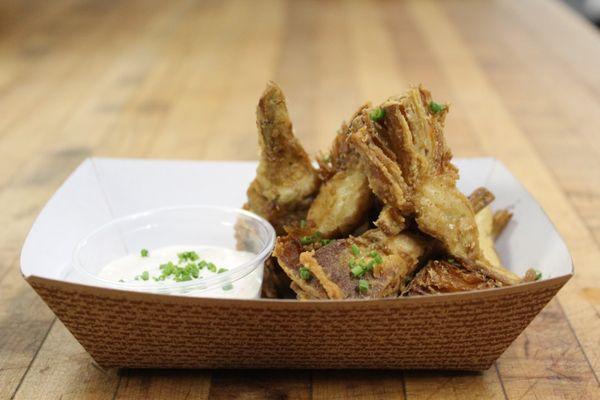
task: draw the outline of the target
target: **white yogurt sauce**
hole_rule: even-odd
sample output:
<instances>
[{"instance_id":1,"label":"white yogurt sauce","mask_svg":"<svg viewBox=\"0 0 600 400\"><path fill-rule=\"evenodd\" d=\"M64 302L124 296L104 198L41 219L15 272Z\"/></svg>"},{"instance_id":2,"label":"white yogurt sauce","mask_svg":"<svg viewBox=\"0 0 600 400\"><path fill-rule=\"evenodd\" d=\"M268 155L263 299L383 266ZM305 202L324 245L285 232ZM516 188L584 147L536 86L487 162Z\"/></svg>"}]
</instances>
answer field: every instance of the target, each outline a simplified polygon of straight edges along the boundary
<instances>
[{"instance_id":1,"label":"white yogurt sauce","mask_svg":"<svg viewBox=\"0 0 600 400\"><path fill-rule=\"evenodd\" d=\"M125 283L132 286L136 290L205 297L244 298L255 298L260 297L260 289L262 282L262 266L258 266L255 270L245 276L234 281L228 279L214 287L208 289L201 287L204 280L217 276L228 277L236 267L253 259L255 254L248 252L235 250L223 247L177 245L152 249L148 249L148 256L143 257L140 252L119 258L110 262L100 270L97 276L108 281ZM156 281L152 277L158 277L163 273L159 266L170 262L177 265L179 261L178 254L191 251L196 252L200 258L195 262L202 260L215 264L217 268L225 268L229 271L221 273L211 271L205 267L200 269L198 278L180 283L186 285L186 288L167 287L179 284L172 277L168 277L163 281ZM143 280L138 277L148 271L149 280ZM184 267L188 262L184 262L178 265ZM198 285L190 284L197 281Z\"/></svg>"}]
</instances>

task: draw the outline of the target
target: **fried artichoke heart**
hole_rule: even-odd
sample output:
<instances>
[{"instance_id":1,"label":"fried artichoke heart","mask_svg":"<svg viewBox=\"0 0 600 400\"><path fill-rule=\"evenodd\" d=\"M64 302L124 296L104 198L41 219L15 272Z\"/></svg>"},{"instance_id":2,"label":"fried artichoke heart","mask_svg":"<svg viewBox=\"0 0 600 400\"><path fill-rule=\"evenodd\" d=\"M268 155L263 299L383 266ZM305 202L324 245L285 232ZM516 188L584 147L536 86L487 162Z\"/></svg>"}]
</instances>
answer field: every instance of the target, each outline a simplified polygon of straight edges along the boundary
<instances>
[{"instance_id":1,"label":"fried artichoke heart","mask_svg":"<svg viewBox=\"0 0 600 400\"><path fill-rule=\"evenodd\" d=\"M477 271L506 284L521 283L520 277L500 266L496 266L486 259L479 242L479 235L473 210L468 200L455 186L458 175L456 167L450 163L452 156L443 138L443 126L448 107L432 107L433 102L430 93L422 88L411 88L403 97L390 99L381 106L384 116L377 129L365 129L352 135L351 139L359 152L368 172L369 183L374 192L384 203L397 209L405 216L414 215L419 230L439 240L449 254L458 259L470 270Z\"/></svg>"}]
</instances>

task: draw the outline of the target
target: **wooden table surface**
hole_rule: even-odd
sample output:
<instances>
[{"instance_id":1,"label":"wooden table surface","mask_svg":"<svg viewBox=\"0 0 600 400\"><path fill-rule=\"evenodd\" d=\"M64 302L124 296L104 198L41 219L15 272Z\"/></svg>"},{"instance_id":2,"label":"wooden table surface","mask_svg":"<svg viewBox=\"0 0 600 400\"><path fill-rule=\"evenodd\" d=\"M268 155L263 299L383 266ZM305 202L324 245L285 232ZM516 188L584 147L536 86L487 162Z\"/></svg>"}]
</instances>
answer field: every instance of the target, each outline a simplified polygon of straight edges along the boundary
<instances>
[{"instance_id":1,"label":"wooden table surface","mask_svg":"<svg viewBox=\"0 0 600 400\"><path fill-rule=\"evenodd\" d=\"M189 399L268 398L365 399L600 398L600 37L596 31L564 6L553 1L287 1L51 1L8 1L0 5L0 398L34 399L39 398L105 399L142 398ZM69 173L87 156L198 159L256 159L257 151L254 112L258 97L268 79L278 81L287 94L297 134L312 154L327 147L339 125L364 99L379 101L420 81L431 89L436 99L452 102L446 134L456 156L493 156L501 159L538 199L568 243L576 266L576 275L494 365L482 374L400 371L104 371L95 366L88 355L25 282L19 273L19 252L24 239L40 209Z\"/></svg>"}]
</instances>

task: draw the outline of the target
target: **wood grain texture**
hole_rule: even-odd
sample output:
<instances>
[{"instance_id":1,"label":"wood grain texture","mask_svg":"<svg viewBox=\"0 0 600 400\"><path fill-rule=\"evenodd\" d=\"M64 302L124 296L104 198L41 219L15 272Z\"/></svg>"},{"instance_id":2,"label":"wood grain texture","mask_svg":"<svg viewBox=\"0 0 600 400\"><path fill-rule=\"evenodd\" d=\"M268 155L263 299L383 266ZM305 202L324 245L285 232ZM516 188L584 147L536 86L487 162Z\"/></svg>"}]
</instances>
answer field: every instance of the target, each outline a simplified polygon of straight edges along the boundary
<instances>
[{"instance_id":1,"label":"wood grain texture","mask_svg":"<svg viewBox=\"0 0 600 400\"><path fill-rule=\"evenodd\" d=\"M600 176L600 37L595 30L556 1L429 1L202 1L14 1L0 2L0 226L0 398L195 398L344 398L359 399L600 398ZM93 365L90 358L22 279L18 270L19 249L38 211L74 167L89 155L202 159L255 159L257 154L254 114L256 99L269 78L279 82L287 94L296 132L311 153L326 149L338 126L365 100L377 101L422 81L438 99L452 103L447 126L448 141L457 156L491 155L500 158L539 200L569 244L576 267L576 275L500 359L495 367L480 375L430 372L280 371L103 371Z\"/></svg>"}]
</instances>

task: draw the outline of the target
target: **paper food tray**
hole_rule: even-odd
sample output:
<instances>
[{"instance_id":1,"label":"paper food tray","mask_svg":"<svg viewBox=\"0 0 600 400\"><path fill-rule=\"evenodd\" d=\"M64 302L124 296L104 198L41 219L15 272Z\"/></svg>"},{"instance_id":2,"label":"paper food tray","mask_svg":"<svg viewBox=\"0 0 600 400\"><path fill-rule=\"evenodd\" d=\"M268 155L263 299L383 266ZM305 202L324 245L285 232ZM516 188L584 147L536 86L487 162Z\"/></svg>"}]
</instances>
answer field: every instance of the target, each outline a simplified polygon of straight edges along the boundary
<instances>
[{"instance_id":1,"label":"paper food tray","mask_svg":"<svg viewBox=\"0 0 600 400\"><path fill-rule=\"evenodd\" d=\"M72 271L71 258L76 243L93 229L115 218L150 209L174 205L201 204L240 207L245 201L245 190L255 174L256 162L195 162L93 158L83 162L51 199L37 218L25 242L21 257L22 274L74 336L101 366L143 368L406 368L487 370L573 274L572 262L564 242L537 203L499 161L489 158L454 160L461 173L459 187L465 194L483 185L496 194L494 208L511 208L514 218L496 244L503 263L520 276L532 266L542 271L544 280L511 287L453 294L377 300L321 301L268 300L228 300L141 293L96 287Z\"/></svg>"}]
</instances>

